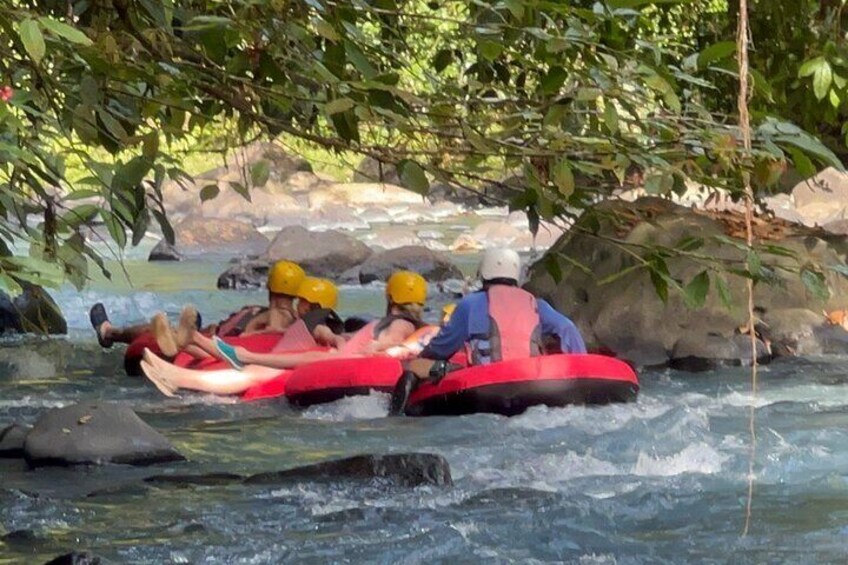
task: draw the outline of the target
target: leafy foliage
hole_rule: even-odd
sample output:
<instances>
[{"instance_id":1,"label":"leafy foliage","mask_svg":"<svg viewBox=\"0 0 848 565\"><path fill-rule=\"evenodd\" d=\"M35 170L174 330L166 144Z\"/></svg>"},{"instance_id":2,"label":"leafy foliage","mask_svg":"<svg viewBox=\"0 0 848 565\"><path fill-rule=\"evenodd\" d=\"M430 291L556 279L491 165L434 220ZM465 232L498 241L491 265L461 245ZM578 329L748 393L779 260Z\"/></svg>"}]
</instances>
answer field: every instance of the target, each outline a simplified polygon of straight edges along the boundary
<instances>
[{"instance_id":1,"label":"leafy foliage","mask_svg":"<svg viewBox=\"0 0 848 565\"><path fill-rule=\"evenodd\" d=\"M690 19L722 8L723 2L614 0L539 3L532 0L493 0L424 2L417 0L294 0L162 1L15 0L0 15L4 46L0 74L14 93L0 108L0 284L7 288L54 263L76 284L84 282L88 258L97 259L81 228L101 220L119 248L138 242L153 219L172 240L162 200L165 182L184 182L187 176L172 152L176 143L218 124L233 123L240 139L284 134L332 151L357 153L397 167L403 185L425 195L433 178L476 191L499 185L512 208L525 210L532 220L574 217L595 201L608 197L624 183L644 178L647 191L660 195L683 192L689 180L738 192L741 172L762 170L763 187L773 182L774 171L789 160L799 168L840 163L834 153L795 125L762 112L753 156L738 153L737 132L714 100L733 91L725 81L732 53L729 16L706 28ZM833 58L806 65L802 78L813 77L815 97L833 92L842 100L843 70ZM260 186L268 180L268 164L258 163L250 172L251 185ZM83 179L70 179L65 171L68 160L77 160L90 173ZM685 287L696 304L710 280L702 277ZM671 285L658 258L651 267L660 289ZM12 245L29 242L32 263L13 256ZM506 172L520 172L524 184L510 187L500 182ZM219 187L206 186L198 198L214 198ZM230 185L249 200L248 183ZM665 21L675 25L677 41L664 32ZM778 86L784 78L774 62L770 68ZM774 58L783 45L765 50Z\"/></svg>"}]
</instances>

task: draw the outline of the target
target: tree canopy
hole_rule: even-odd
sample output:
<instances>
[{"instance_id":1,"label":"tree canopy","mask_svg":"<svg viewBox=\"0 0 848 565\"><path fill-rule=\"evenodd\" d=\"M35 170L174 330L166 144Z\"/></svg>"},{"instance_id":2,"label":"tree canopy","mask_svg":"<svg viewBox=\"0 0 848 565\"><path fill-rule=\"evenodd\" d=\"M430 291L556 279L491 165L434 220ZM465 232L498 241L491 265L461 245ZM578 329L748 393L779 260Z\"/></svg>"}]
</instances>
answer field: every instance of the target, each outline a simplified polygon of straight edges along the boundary
<instances>
[{"instance_id":1,"label":"tree canopy","mask_svg":"<svg viewBox=\"0 0 848 565\"><path fill-rule=\"evenodd\" d=\"M642 180L649 194L681 193L690 182L741 194L741 173L752 172L757 195L768 194L787 165L809 175L822 165L838 166L847 146L842 121L848 95L842 1L759 0L753 5L754 150L741 153L731 107L735 96L735 10L733 0L619 0L562 2L542 0L256 0L201 1L145 0L14 0L0 16L0 288L15 293L21 280L55 285L67 279L81 286L87 275L88 259L104 264L80 230L90 222L103 221L117 247L138 243L153 220L173 239L162 200L162 183L187 179L174 145L232 123L240 138L287 135L329 150L366 155L397 169L404 186L425 196L434 179L475 191L517 172L524 181L504 191L512 208L527 211L533 227L541 219L572 218L598 200L610 197L630 176ZM242 195L267 180L267 167L257 166L246 183L230 183ZM29 243L29 256L14 253L21 242Z\"/></svg>"}]
</instances>

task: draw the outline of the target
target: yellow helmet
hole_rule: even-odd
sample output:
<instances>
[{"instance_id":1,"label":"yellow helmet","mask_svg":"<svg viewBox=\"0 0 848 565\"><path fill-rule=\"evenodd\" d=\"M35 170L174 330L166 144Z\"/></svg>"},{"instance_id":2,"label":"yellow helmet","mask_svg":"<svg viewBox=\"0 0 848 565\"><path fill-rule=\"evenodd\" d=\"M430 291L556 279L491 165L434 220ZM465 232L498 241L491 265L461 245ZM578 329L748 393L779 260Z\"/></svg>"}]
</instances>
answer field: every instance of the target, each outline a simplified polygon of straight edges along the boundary
<instances>
[{"instance_id":1,"label":"yellow helmet","mask_svg":"<svg viewBox=\"0 0 848 565\"><path fill-rule=\"evenodd\" d=\"M456 308L456 304L452 303L445 305L442 309L441 324L447 324Z\"/></svg>"},{"instance_id":2,"label":"yellow helmet","mask_svg":"<svg viewBox=\"0 0 848 565\"><path fill-rule=\"evenodd\" d=\"M407 304L418 304L422 305L425 303L427 294L427 284L424 278L420 274L409 271L397 271L388 279L386 291L387 296L392 303L400 305Z\"/></svg>"},{"instance_id":3,"label":"yellow helmet","mask_svg":"<svg viewBox=\"0 0 848 565\"><path fill-rule=\"evenodd\" d=\"M282 294L292 296L296 295L298 289L306 276L304 270L297 264L290 261L282 260L275 262L269 271L267 286L270 292L277 294Z\"/></svg>"},{"instance_id":4,"label":"yellow helmet","mask_svg":"<svg viewBox=\"0 0 848 565\"><path fill-rule=\"evenodd\" d=\"M338 292L337 286L327 279L306 276L297 290L296 296L309 302L318 304L323 308L333 309L337 306Z\"/></svg>"}]
</instances>

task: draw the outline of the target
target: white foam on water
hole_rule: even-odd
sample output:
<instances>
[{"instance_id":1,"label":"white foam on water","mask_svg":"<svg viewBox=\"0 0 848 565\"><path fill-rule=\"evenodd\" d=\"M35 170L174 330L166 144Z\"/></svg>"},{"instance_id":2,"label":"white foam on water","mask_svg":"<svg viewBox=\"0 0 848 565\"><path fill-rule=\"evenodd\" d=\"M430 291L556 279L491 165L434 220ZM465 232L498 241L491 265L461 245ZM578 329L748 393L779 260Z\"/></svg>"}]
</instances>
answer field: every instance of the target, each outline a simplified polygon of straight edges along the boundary
<instances>
[{"instance_id":1,"label":"white foam on water","mask_svg":"<svg viewBox=\"0 0 848 565\"><path fill-rule=\"evenodd\" d=\"M384 418L387 414L391 396L386 393L373 392L366 396L357 396L347 397L328 404L315 405L307 409L303 414L304 418L323 421L340 422L345 421Z\"/></svg>"},{"instance_id":2,"label":"white foam on water","mask_svg":"<svg viewBox=\"0 0 848 565\"><path fill-rule=\"evenodd\" d=\"M598 554L592 553L580 556L576 562L580 565L614 565L618 563L615 556L611 554Z\"/></svg>"},{"instance_id":3,"label":"white foam on water","mask_svg":"<svg viewBox=\"0 0 848 565\"><path fill-rule=\"evenodd\" d=\"M563 427L571 427L596 435L603 434L632 425L635 421L652 420L663 415L674 407L665 403L656 401L641 401L636 403L612 405L598 407L570 406L562 408L551 408L544 406L533 407L521 415L509 419L507 425L512 428L538 431Z\"/></svg>"},{"instance_id":4,"label":"white foam on water","mask_svg":"<svg viewBox=\"0 0 848 565\"><path fill-rule=\"evenodd\" d=\"M0 409L29 407L48 408L61 408L76 402L72 399L54 400L49 400L39 396L34 397L28 395L12 400L0 400Z\"/></svg>"},{"instance_id":5,"label":"white foam on water","mask_svg":"<svg viewBox=\"0 0 848 565\"><path fill-rule=\"evenodd\" d=\"M686 446L681 452L668 456L654 456L640 452L632 470L633 474L641 476L652 476L667 477L691 473L702 474L715 474L721 471L722 465L730 459L729 455L722 454L711 446L704 443L699 443Z\"/></svg>"}]
</instances>

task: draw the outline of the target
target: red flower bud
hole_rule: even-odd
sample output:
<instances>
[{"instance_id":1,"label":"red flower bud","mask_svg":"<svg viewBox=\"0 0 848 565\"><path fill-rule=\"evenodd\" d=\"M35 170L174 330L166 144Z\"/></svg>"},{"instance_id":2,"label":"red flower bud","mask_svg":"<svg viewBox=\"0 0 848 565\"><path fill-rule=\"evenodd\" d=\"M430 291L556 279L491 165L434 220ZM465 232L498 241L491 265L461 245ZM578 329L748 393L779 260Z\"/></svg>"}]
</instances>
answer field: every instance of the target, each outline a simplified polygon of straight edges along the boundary
<instances>
[{"instance_id":1,"label":"red flower bud","mask_svg":"<svg viewBox=\"0 0 848 565\"><path fill-rule=\"evenodd\" d=\"M9 86L5 86L0 89L0 98L3 102L7 102L11 99L14 94L14 90Z\"/></svg>"}]
</instances>

